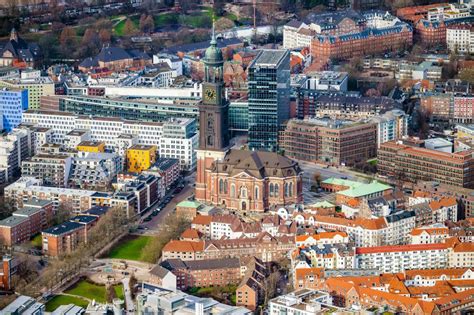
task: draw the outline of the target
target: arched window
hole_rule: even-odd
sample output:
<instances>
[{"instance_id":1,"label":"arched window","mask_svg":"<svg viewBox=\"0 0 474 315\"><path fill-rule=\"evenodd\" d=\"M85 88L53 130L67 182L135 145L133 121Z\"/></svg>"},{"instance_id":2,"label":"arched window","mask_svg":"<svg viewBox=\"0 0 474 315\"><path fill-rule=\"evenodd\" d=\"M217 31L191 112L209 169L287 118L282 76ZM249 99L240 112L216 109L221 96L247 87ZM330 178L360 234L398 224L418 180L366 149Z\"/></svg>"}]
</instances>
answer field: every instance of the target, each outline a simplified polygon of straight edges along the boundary
<instances>
[{"instance_id":1,"label":"arched window","mask_svg":"<svg viewBox=\"0 0 474 315\"><path fill-rule=\"evenodd\" d=\"M210 134L207 138L207 145L212 146L213 144L213 138Z\"/></svg>"},{"instance_id":2,"label":"arched window","mask_svg":"<svg viewBox=\"0 0 474 315\"><path fill-rule=\"evenodd\" d=\"M275 197L279 197L279 184L275 184L274 187L274 195Z\"/></svg>"},{"instance_id":3,"label":"arched window","mask_svg":"<svg viewBox=\"0 0 474 315\"><path fill-rule=\"evenodd\" d=\"M228 192L228 183L227 178L224 182L224 194L227 194Z\"/></svg>"},{"instance_id":4,"label":"arched window","mask_svg":"<svg viewBox=\"0 0 474 315\"><path fill-rule=\"evenodd\" d=\"M233 198L235 197L235 185L233 184L231 184L230 189L230 197Z\"/></svg>"},{"instance_id":5,"label":"arched window","mask_svg":"<svg viewBox=\"0 0 474 315\"><path fill-rule=\"evenodd\" d=\"M288 183L285 183L284 186L284 197L288 197L289 195L289 187Z\"/></svg>"},{"instance_id":6,"label":"arched window","mask_svg":"<svg viewBox=\"0 0 474 315\"><path fill-rule=\"evenodd\" d=\"M219 193L224 193L224 181L223 179L219 179Z\"/></svg>"},{"instance_id":7,"label":"arched window","mask_svg":"<svg viewBox=\"0 0 474 315\"><path fill-rule=\"evenodd\" d=\"M269 189L269 193L270 197L273 197L274 195L274 187L273 183L270 183Z\"/></svg>"},{"instance_id":8,"label":"arched window","mask_svg":"<svg viewBox=\"0 0 474 315\"><path fill-rule=\"evenodd\" d=\"M293 193L293 184L291 181L289 184L289 197L292 197Z\"/></svg>"},{"instance_id":9,"label":"arched window","mask_svg":"<svg viewBox=\"0 0 474 315\"><path fill-rule=\"evenodd\" d=\"M254 198L257 199L259 199L259 188L257 185L255 188L255 194Z\"/></svg>"},{"instance_id":10,"label":"arched window","mask_svg":"<svg viewBox=\"0 0 474 315\"><path fill-rule=\"evenodd\" d=\"M243 198L247 198L247 188L243 186L242 186L240 190L240 197Z\"/></svg>"}]
</instances>

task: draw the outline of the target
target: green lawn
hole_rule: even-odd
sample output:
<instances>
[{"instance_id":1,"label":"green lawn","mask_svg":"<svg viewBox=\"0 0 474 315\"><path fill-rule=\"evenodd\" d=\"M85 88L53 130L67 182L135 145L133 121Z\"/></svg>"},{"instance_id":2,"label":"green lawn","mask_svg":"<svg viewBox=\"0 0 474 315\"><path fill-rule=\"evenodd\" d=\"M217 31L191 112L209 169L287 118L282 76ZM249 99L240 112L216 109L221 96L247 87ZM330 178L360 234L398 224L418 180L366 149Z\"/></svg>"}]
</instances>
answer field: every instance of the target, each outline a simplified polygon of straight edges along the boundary
<instances>
[{"instance_id":1,"label":"green lawn","mask_svg":"<svg viewBox=\"0 0 474 315\"><path fill-rule=\"evenodd\" d=\"M42 247L42 237L41 233L37 235L31 240L31 242L32 246L36 248L41 249Z\"/></svg>"},{"instance_id":2,"label":"green lawn","mask_svg":"<svg viewBox=\"0 0 474 315\"><path fill-rule=\"evenodd\" d=\"M133 260L139 261L143 260L144 252L143 254L143 249L148 243L153 238L149 236L128 236L120 240L117 245L112 248L108 255L108 258L118 259Z\"/></svg>"},{"instance_id":3,"label":"green lawn","mask_svg":"<svg viewBox=\"0 0 474 315\"><path fill-rule=\"evenodd\" d=\"M106 289L105 285L100 285L89 282L85 280L82 280L77 283L71 288L64 292L66 293L81 296L87 298L91 300L95 300L100 303L106 303ZM120 283L114 286L114 290L118 298L124 299L123 287Z\"/></svg>"},{"instance_id":4,"label":"green lawn","mask_svg":"<svg viewBox=\"0 0 474 315\"><path fill-rule=\"evenodd\" d=\"M161 27L169 25L177 24L178 23L179 15L175 13L171 13L169 14L162 14L154 16L154 21L155 27Z\"/></svg>"},{"instance_id":5,"label":"green lawn","mask_svg":"<svg viewBox=\"0 0 474 315\"><path fill-rule=\"evenodd\" d=\"M119 36L123 36L124 35L124 31L126 19L125 19L120 22L114 27L114 33ZM139 27L139 16L132 16L130 18L134 24L137 30Z\"/></svg>"},{"instance_id":6,"label":"green lawn","mask_svg":"<svg viewBox=\"0 0 474 315\"><path fill-rule=\"evenodd\" d=\"M236 293L237 285L228 285L224 287L195 287L188 289L187 293L201 297L210 297L224 303L230 303L234 305L236 304Z\"/></svg>"},{"instance_id":7,"label":"green lawn","mask_svg":"<svg viewBox=\"0 0 474 315\"><path fill-rule=\"evenodd\" d=\"M103 286L91 283L85 280L82 280L77 283L70 289L64 292L66 293L81 296L88 298L91 300L95 300L100 303L106 303L105 296L106 291L105 286Z\"/></svg>"},{"instance_id":8,"label":"green lawn","mask_svg":"<svg viewBox=\"0 0 474 315\"><path fill-rule=\"evenodd\" d=\"M72 304L85 308L87 307L88 303L89 302L84 299L74 297L62 295L58 295L56 296L46 303L46 312L51 312L57 309L59 306L64 305Z\"/></svg>"}]
</instances>

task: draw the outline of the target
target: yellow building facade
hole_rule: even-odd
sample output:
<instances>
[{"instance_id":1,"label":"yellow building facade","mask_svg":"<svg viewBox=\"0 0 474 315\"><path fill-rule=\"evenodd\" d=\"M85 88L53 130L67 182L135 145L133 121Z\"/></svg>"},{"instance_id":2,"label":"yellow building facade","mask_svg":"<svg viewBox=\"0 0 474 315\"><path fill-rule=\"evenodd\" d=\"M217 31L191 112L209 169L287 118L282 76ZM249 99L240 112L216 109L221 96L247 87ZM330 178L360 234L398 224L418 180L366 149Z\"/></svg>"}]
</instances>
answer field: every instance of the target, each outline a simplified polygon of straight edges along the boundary
<instances>
[{"instance_id":1,"label":"yellow building facade","mask_svg":"<svg viewBox=\"0 0 474 315\"><path fill-rule=\"evenodd\" d=\"M79 143L77 147L78 152L79 151L86 152L101 153L105 152L105 144L104 142L88 141L84 141L80 143Z\"/></svg>"},{"instance_id":2,"label":"yellow building facade","mask_svg":"<svg viewBox=\"0 0 474 315\"><path fill-rule=\"evenodd\" d=\"M138 173L151 167L156 161L156 150L157 150L156 146L140 145L134 145L127 150L127 168L129 172L136 172Z\"/></svg>"}]
</instances>

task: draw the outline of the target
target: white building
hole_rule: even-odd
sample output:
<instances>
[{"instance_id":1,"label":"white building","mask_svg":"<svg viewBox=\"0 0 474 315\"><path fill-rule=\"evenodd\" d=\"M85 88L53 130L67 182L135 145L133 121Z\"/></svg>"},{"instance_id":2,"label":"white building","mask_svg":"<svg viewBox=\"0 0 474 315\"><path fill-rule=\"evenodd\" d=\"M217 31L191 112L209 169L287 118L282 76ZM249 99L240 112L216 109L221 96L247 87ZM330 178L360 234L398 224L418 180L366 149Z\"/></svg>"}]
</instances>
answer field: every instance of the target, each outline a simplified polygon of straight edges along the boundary
<instances>
[{"instance_id":1,"label":"white building","mask_svg":"<svg viewBox=\"0 0 474 315\"><path fill-rule=\"evenodd\" d=\"M461 243L455 245L450 251L448 257L448 266L452 268L472 268L474 265L474 243Z\"/></svg>"},{"instance_id":2,"label":"white building","mask_svg":"<svg viewBox=\"0 0 474 315\"><path fill-rule=\"evenodd\" d=\"M303 289L301 290L292 292L285 295L281 295L269 301L269 315L278 315L282 314L293 315L306 315L323 314L331 312L328 307L332 305L332 297L328 294L330 293L313 290Z\"/></svg>"},{"instance_id":3,"label":"white building","mask_svg":"<svg viewBox=\"0 0 474 315\"><path fill-rule=\"evenodd\" d=\"M471 14L469 5L458 3L447 4L441 5L437 7L429 9L427 15L427 19L432 22L445 20L462 18L469 17Z\"/></svg>"},{"instance_id":4,"label":"white building","mask_svg":"<svg viewBox=\"0 0 474 315\"><path fill-rule=\"evenodd\" d=\"M441 224L434 224L436 225L414 228L409 234L410 244L422 244L443 243L449 236L449 229Z\"/></svg>"},{"instance_id":5,"label":"white building","mask_svg":"<svg viewBox=\"0 0 474 315\"><path fill-rule=\"evenodd\" d=\"M474 53L474 27L470 24L455 24L447 26L446 31L446 40L449 51L457 53Z\"/></svg>"},{"instance_id":6,"label":"white building","mask_svg":"<svg viewBox=\"0 0 474 315\"><path fill-rule=\"evenodd\" d=\"M356 248L356 254L357 268L366 269L377 269L384 273L396 273L411 269L436 269L448 267L448 255L450 250L446 244L419 244L415 245L384 246L378 247Z\"/></svg>"},{"instance_id":7,"label":"white building","mask_svg":"<svg viewBox=\"0 0 474 315\"><path fill-rule=\"evenodd\" d=\"M307 89L323 91L347 91L348 87L348 79L349 77L347 72L326 71L322 71L311 74L311 77L307 78L302 85L302 88Z\"/></svg>"},{"instance_id":8,"label":"white building","mask_svg":"<svg viewBox=\"0 0 474 315\"><path fill-rule=\"evenodd\" d=\"M379 148L381 144L390 141L402 139L403 137L407 136L408 132L408 115L406 115L404 111L395 109L373 118L372 117L371 121L377 123L377 145Z\"/></svg>"},{"instance_id":9,"label":"white building","mask_svg":"<svg viewBox=\"0 0 474 315\"><path fill-rule=\"evenodd\" d=\"M311 46L311 39L315 36L316 32L310 28L307 24L294 20L286 24L283 28L283 48L287 49L291 49L307 47Z\"/></svg>"},{"instance_id":10,"label":"white building","mask_svg":"<svg viewBox=\"0 0 474 315\"><path fill-rule=\"evenodd\" d=\"M176 72L176 76L180 76L183 75L183 64L181 59L174 55L163 54L159 54L157 55L153 55L153 64L166 63L172 70Z\"/></svg>"},{"instance_id":11,"label":"white building","mask_svg":"<svg viewBox=\"0 0 474 315\"><path fill-rule=\"evenodd\" d=\"M66 143L69 147L77 142L81 136L71 131L78 130L89 131L91 141L105 142L107 150L113 151L117 149L124 150L123 144L132 144L135 140L125 141L123 135L126 134L134 136L139 145L152 145L156 146L161 157L172 158L176 158L180 160L181 169L190 170L196 168L196 155L195 150L198 145L198 134L196 128L196 122L194 119L182 118L174 118L164 122L149 122L127 121L119 118L91 117L83 116L62 112L40 111L28 111L24 113L24 121L35 126L49 128L53 131L52 138L53 143L62 144Z\"/></svg>"},{"instance_id":12,"label":"white building","mask_svg":"<svg viewBox=\"0 0 474 315\"><path fill-rule=\"evenodd\" d=\"M31 134L28 130L14 129L11 133L0 136L0 183L7 183L19 175L22 160L23 161L31 155Z\"/></svg>"},{"instance_id":13,"label":"white building","mask_svg":"<svg viewBox=\"0 0 474 315\"><path fill-rule=\"evenodd\" d=\"M296 246L300 247L303 246L310 246L320 244L326 244L349 243L349 238L346 232L322 232L317 234L311 235L299 235L295 236Z\"/></svg>"}]
</instances>

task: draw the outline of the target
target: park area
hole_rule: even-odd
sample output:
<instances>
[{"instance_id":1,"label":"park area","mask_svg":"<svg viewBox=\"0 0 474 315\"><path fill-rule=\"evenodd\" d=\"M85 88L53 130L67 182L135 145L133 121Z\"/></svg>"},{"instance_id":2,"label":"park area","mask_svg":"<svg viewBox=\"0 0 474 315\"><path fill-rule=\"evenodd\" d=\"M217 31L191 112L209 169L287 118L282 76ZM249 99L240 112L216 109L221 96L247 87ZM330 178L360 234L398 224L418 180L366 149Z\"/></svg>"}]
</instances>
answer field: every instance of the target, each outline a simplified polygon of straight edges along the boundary
<instances>
[{"instance_id":1,"label":"park area","mask_svg":"<svg viewBox=\"0 0 474 315\"><path fill-rule=\"evenodd\" d=\"M236 305L236 295L237 285L228 285L224 287L196 287L190 288L187 292L190 294L201 297L209 297L226 304L232 305Z\"/></svg>"},{"instance_id":2,"label":"park area","mask_svg":"<svg viewBox=\"0 0 474 315\"><path fill-rule=\"evenodd\" d=\"M46 303L46 311L49 312L54 311L58 307L62 305L74 304L86 308L90 301L94 300L100 303L104 303L114 297L121 299L124 299L123 286L120 284L113 285L113 294L109 294L109 298L107 298L108 293L107 292L106 286L93 283L86 279L83 279L78 282L68 289L62 294L57 295Z\"/></svg>"},{"instance_id":3,"label":"park area","mask_svg":"<svg viewBox=\"0 0 474 315\"><path fill-rule=\"evenodd\" d=\"M147 248L153 237L149 236L142 236L128 235L123 238L111 249L107 255L107 258L115 259L130 260L138 261L149 262L149 260Z\"/></svg>"}]
</instances>

